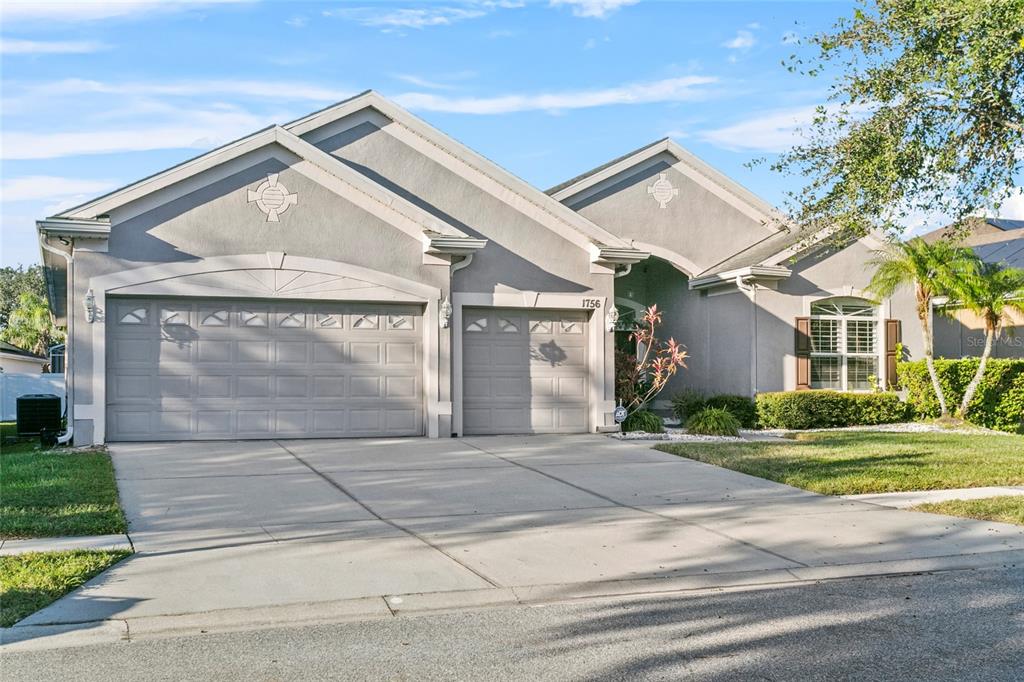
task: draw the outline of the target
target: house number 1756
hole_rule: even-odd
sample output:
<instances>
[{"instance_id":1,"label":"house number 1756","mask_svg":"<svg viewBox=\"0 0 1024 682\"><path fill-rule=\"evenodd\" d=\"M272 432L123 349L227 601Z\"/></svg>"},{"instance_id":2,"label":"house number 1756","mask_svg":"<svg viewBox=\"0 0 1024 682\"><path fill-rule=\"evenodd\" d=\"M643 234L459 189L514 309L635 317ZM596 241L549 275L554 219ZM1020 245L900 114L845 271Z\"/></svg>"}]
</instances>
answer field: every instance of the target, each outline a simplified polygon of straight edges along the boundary
<instances>
[{"instance_id":1,"label":"house number 1756","mask_svg":"<svg viewBox=\"0 0 1024 682\"><path fill-rule=\"evenodd\" d=\"M601 308L601 300L594 298L582 298L582 307L585 309L597 309Z\"/></svg>"}]
</instances>

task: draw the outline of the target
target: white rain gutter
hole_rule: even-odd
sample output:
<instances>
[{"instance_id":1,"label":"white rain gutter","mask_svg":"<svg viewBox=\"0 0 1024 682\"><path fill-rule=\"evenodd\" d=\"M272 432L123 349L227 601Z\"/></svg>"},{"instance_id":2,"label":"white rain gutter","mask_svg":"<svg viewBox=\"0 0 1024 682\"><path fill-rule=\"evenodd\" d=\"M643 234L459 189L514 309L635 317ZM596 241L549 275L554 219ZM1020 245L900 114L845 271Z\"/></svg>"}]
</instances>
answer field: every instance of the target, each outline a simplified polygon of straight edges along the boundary
<instances>
[{"instance_id":1,"label":"white rain gutter","mask_svg":"<svg viewBox=\"0 0 1024 682\"><path fill-rule=\"evenodd\" d=\"M65 345L64 371L65 375L65 400L67 419L67 431L57 438L57 443L63 445L72 441L74 430L74 420L73 391L74 376L71 370L74 330L73 283L73 258L74 240L71 240L71 252L65 252L48 244L48 237L45 232L40 232L39 237L40 247L46 251L64 258L67 263L66 288L67 339Z\"/></svg>"}]
</instances>

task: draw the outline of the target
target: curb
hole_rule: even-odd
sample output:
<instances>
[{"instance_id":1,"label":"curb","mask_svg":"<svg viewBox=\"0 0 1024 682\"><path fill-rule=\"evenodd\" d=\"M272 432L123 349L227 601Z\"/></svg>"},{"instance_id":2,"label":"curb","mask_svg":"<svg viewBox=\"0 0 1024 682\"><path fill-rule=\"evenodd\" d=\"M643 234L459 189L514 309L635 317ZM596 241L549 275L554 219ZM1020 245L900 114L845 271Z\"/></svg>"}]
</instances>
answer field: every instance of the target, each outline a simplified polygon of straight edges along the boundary
<instances>
[{"instance_id":1,"label":"curb","mask_svg":"<svg viewBox=\"0 0 1024 682\"><path fill-rule=\"evenodd\" d=\"M21 625L0 629L0 644L6 653L103 644L169 637L382 619L435 612L452 612L504 606L534 606L591 599L661 597L750 589L791 587L820 581L1001 568L1024 564L1024 549L974 554L869 563L656 578L482 589L444 592L385 595L324 602L313 602L211 611L200 613L174 614L62 624Z\"/></svg>"}]
</instances>

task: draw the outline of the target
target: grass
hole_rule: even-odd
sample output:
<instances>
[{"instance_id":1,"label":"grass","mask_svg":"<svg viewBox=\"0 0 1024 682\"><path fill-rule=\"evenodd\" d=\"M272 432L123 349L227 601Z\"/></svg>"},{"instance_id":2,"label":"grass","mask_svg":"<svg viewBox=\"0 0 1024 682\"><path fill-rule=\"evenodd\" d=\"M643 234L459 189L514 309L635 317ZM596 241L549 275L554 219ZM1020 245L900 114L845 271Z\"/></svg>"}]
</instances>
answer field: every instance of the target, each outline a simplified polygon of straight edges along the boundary
<instances>
[{"instance_id":1,"label":"grass","mask_svg":"<svg viewBox=\"0 0 1024 682\"><path fill-rule=\"evenodd\" d=\"M920 511L969 518L1024 525L1024 496L998 496L994 497L970 500L955 500L933 503L925 503L914 507L914 511Z\"/></svg>"},{"instance_id":2,"label":"grass","mask_svg":"<svg viewBox=\"0 0 1024 682\"><path fill-rule=\"evenodd\" d=\"M37 444L23 442L13 445L3 444L0 448L0 474L2 478L2 494L0 498L0 538L6 539L123 533L126 529L126 522L120 506L113 468L108 454L102 451L40 450Z\"/></svg>"},{"instance_id":3,"label":"grass","mask_svg":"<svg viewBox=\"0 0 1024 682\"><path fill-rule=\"evenodd\" d=\"M56 552L35 552L9 556L0 556L0 627L8 627L25 617L49 604L115 564L130 554L128 550L99 551L76 550Z\"/></svg>"},{"instance_id":4,"label":"grass","mask_svg":"<svg viewBox=\"0 0 1024 682\"><path fill-rule=\"evenodd\" d=\"M657 446L659 450L820 493L838 495L1024 484L1024 437L975 434L864 432L826 432L801 434L783 442L761 441L737 443L664 443Z\"/></svg>"}]
</instances>

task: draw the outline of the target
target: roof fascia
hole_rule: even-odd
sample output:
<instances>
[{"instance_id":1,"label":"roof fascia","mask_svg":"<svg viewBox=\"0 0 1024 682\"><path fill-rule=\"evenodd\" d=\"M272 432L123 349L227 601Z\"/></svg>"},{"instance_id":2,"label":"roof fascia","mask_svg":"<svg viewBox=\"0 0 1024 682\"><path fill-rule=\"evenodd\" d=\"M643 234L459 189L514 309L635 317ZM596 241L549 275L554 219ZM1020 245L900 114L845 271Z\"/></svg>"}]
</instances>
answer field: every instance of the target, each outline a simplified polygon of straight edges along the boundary
<instances>
[{"instance_id":1,"label":"roof fascia","mask_svg":"<svg viewBox=\"0 0 1024 682\"><path fill-rule=\"evenodd\" d=\"M302 159L311 163L383 206L389 212L395 214L388 222L394 223L396 219L404 223L408 221L413 223L418 236L426 240L427 236L421 233L428 231L458 239L469 239L468 235L454 226L419 207L353 169L340 160L282 127L276 127L276 142Z\"/></svg>"},{"instance_id":2,"label":"roof fascia","mask_svg":"<svg viewBox=\"0 0 1024 682\"><path fill-rule=\"evenodd\" d=\"M37 231L48 237L86 238L97 239L105 239L109 237L110 229L110 221L106 219L71 219L55 217L36 222Z\"/></svg>"},{"instance_id":3,"label":"roof fascia","mask_svg":"<svg viewBox=\"0 0 1024 682\"><path fill-rule=\"evenodd\" d=\"M382 129L513 207L525 213L541 224L588 251L591 243L607 246L631 248L624 240L598 226L561 203L388 100L376 92L370 92L285 125L286 129L299 136L303 136L368 107L374 108L400 128L392 131L390 124Z\"/></svg>"},{"instance_id":4,"label":"roof fascia","mask_svg":"<svg viewBox=\"0 0 1024 682\"><path fill-rule=\"evenodd\" d=\"M60 213L55 217L89 219L107 214L116 208L153 193L180 181L267 145L276 138L275 127L269 127L195 158L78 206Z\"/></svg>"},{"instance_id":5,"label":"roof fascia","mask_svg":"<svg viewBox=\"0 0 1024 682\"><path fill-rule=\"evenodd\" d=\"M697 278L690 281L688 286L692 290L698 290L726 283L741 281L776 281L788 278L791 274L791 269L780 266L771 266L755 265Z\"/></svg>"},{"instance_id":6,"label":"roof fascia","mask_svg":"<svg viewBox=\"0 0 1024 682\"><path fill-rule=\"evenodd\" d=\"M785 223L785 219L780 212L764 200L671 139L666 138L645 147L616 163L584 177L577 182L554 193L553 197L570 206L597 191L600 185L635 168L638 172L644 168L646 163L662 153L668 153L678 160L672 167L753 219L760 220L771 232L778 232L776 225Z\"/></svg>"},{"instance_id":7,"label":"roof fascia","mask_svg":"<svg viewBox=\"0 0 1024 682\"><path fill-rule=\"evenodd\" d=\"M610 166L588 175L576 182L552 194L552 198L569 205L575 203L568 200L601 183L647 161L661 153L669 151L668 145L669 139L663 139L648 146Z\"/></svg>"},{"instance_id":8,"label":"roof fascia","mask_svg":"<svg viewBox=\"0 0 1024 682\"><path fill-rule=\"evenodd\" d=\"M806 241L802 241L790 246L763 260L760 264L771 266L780 265L788 260L799 260L808 255L825 240L836 232L834 227L820 231L812 236ZM854 243L860 243L873 250L881 250L888 244L888 240L880 232L872 231L856 240Z\"/></svg>"},{"instance_id":9,"label":"roof fascia","mask_svg":"<svg viewBox=\"0 0 1024 682\"><path fill-rule=\"evenodd\" d=\"M425 230L457 238L469 237L457 228L429 213L354 170L339 160L279 126L275 126L246 139L244 144L237 144L199 158L195 163L185 164L110 196L89 210L106 212L154 193L253 151L275 144L300 158L295 170L309 176L319 175L308 168L300 167L304 160L330 177L311 177L332 191L424 243L425 249L429 244ZM104 238L110 235L110 219L57 217L38 222L39 230L49 235ZM340 186L328 178L341 182Z\"/></svg>"}]
</instances>

